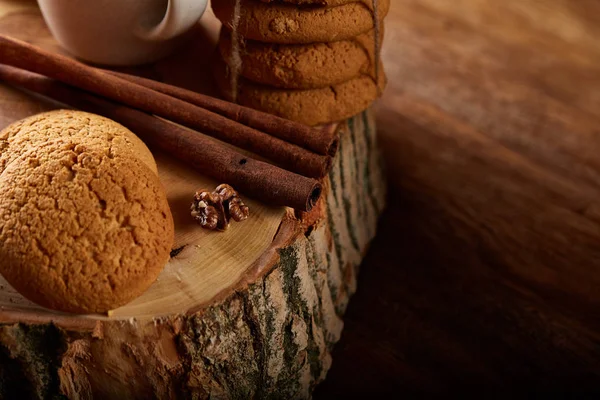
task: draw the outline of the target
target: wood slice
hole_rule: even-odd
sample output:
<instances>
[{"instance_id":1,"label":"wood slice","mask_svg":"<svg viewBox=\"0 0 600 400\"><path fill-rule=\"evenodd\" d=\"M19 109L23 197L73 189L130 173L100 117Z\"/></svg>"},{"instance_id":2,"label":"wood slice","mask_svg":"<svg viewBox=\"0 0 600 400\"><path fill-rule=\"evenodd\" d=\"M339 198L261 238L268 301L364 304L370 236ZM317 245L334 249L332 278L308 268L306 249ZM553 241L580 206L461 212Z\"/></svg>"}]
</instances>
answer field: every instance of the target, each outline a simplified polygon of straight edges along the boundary
<instances>
[{"instance_id":1,"label":"wood slice","mask_svg":"<svg viewBox=\"0 0 600 400\"><path fill-rule=\"evenodd\" d=\"M75 315L52 312L28 301L0 279L0 398L49 398L60 395L75 399L100 398L245 398L274 396L296 398L308 398L316 384L324 379L331 363L330 351L341 335L343 314L356 285L357 268L375 232L378 218L385 205L385 187L371 110L338 125L342 135L341 148L325 186L324 198L311 213L295 213L290 209L269 207L248 198L252 218L242 223L234 223L226 233L208 232L198 228L189 217L189 204L195 189L219 184L155 150L161 180L166 187L177 230L173 255L155 284L137 300L106 315ZM205 17L188 46L170 58L136 72L206 93L210 78L201 79L214 49L218 24L211 15ZM48 32L34 2L0 1L0 31L56 51L61 51ZM0 126L57 106L0 84Z\"/></svg>"}]
</instances>

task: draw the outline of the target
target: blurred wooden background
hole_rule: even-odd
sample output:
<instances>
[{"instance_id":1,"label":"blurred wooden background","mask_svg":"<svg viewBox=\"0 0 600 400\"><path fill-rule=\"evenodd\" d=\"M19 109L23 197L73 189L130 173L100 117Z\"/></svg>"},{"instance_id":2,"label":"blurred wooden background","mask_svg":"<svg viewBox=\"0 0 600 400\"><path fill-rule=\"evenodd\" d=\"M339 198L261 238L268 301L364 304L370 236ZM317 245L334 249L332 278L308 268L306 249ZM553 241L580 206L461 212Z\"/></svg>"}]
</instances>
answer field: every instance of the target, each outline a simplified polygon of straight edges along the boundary
<instances>
[{"instance_id":1,"label":"blurred wooden background","mask_svg":"<svg viewBox=\"0 0 600 400\"><path fill-rule=\"evenodd\" d=\"M391 82L378 106L381 140L387 156L392 193L389 209L361 273L358 292L350 304L343 339L335 350L333 367L326 382L317 391L316 398L377 398L394 393L398 396L462 393L501 394L530 392L600 394L600 2L596 0L393 0L391 13L386 22L385 64Z\"/></svg>"}]
</instances>

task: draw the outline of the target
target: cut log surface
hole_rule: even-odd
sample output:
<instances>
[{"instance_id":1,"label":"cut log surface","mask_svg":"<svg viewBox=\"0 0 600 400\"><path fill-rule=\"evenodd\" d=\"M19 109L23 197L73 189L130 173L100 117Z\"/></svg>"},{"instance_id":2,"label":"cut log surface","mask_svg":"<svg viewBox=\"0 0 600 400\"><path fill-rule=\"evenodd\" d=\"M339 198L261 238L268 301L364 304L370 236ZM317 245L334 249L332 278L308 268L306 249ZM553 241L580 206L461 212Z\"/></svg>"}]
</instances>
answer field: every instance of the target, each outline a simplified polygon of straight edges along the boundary
<instances>
[{"instance_id":1,"label":"cut log surface","mask_svg":"<svg viewBox=\"0 0 600 400\"><path fill-rule=\"evenodd\" d=\"M356 286L357 269L376 230L377 221L385 202L385 188L372 111L367 111L338 125L341 132L341 148L325 186L324 197L311 213L295 213L290 209L269 207L247 198L252 217L243 223L234 223L226 233L204 232L189 218L189 204L195 189L215 187L217 183L155 150L161 179L167 191L176 226L175 244L171 259L154 285L135 301L106 315L74 315L57 313L33 304L0 279L0 398L54 398L61 395L71 399L182 398L309 398L315 385L324 379L332 361L330 352L342 333L344 311ZM155 65L134 71L143 75L206 92L210 78L201 79L215 42L218 23L208 14L196 31L196 38L175 55ZM48 33L34 1L0 1L0 31L55 51L61 51ZM57 106L0 84L0 124L2 128L16 120Z\"/></svg>"}]
</instances>

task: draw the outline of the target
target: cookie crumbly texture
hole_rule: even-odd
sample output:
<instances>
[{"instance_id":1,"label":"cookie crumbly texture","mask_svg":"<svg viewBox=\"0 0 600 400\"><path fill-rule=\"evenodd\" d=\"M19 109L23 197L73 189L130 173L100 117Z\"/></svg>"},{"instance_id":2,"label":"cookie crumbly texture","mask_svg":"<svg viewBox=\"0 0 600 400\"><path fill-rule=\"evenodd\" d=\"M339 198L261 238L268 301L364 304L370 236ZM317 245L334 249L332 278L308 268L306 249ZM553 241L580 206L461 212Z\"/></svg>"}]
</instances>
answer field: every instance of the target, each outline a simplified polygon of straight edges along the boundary
<instances>
[{"instance_id":1,"label":"cookie crumbly texture","mask_svg":"<svg viewBox=\"0 0 600 400\"><path fill-rule=\"evenodd\" d=\"M354 38L346 40L328 43L318 43L303 45L284 45L270 44L254 41L244 41L240 54L241 60L241 66L240 75L254 82L281 88L294 89L308 89L324 87L344 82L361 75L376 76L375 49L376 43L374 29ZM219 43L219 51L223 59L232 67L230 63L232 50L231 33L227 30L222 28ZM382 43L383 33L382 28L378 43Z\"/></svg>"},{"instance_id":2,"label":"cookie crumbly texture","mask_svg":"<svg viewBox=\"0 0 600 400\"><path fill-rule=\"evenodd\" d=\"M79 312L103 312L123 305L142 293L155 279L167 262L174 235L173 221L164 191L158 179L155 161L150 151L131 131L111 120L94 114L69 110L58 110L40 114L15 122L0 133L0 271L11 284L26 297L41 305L62 311Z\"/></svg>"},{"instance_id":3,"label":"cookie crumbly texture","mask_svg":"<svg viewBox=\"0 0 600 400\"><path fill-rule=\"evenodd\" d=\"M0 175L0 221L0 271L9 283L27 298L45 307L67 312L87 313L104 312L126 304L144 292L155 280L168 260L174 234L173 221L164 191L156 174L142 162L132 157L114 157L109 146L101 150L78 143L59 139L29 150L7 165Z\"/></svg>"},{"instance_id":4,"label":"cookie crumbly texture","mask_svg":"<svg viewBox=\"0 0 600 400\"><path fill-rule=\"evenodd\" d=\"M353 2L336 2L337 5L329 7L301 7L291 4L267 3L251 0L241 0L241 12L236 28L238 33L246 39L270 43L287 44L305 44L319 42L329 42L349 39L375 28L375 19L373 15L373 0L368 0ZM235 0L221 0L212 2L213 11L228 30L234 30ZM390 0L379 0L378 13L377 17L381 22L390 10Z\"/></svg>"},{"instance_id":5,"label":"cookie crumbly texture","mask_svg":"<svg viewBox=\"0 0 600 400\"><path fill-rule=\"evenodd\" d=\"M51 141L56 144L62 141L84 142L89 149L104 149L109 146L111 154L115 157L130 155L140 160L157 174L157 168L154 158L149 150L139 138L125 127L107 118L94 114L72 110L56 110L35 115L18 121L10 125L0 132L0 174L13 161L32 148L44 146Z\"/></svg>"},{"instance_id":6,"label":"cookie crumbly texture","mask_svg":"<svg viewBox=\"0 0 600 400\"><path fill-rule=\"evenodd\" d=\"M246 79L240 78L238 82L237 102L242 105L257 109L308 125L314 126L343 120L361 112L369 107L379 96L386 86L386 76L381 65L378 84L370 75L362 75L342 83L321 88L304 90L280 89L254 83ZM229 76L229 69L221 57L217 57L214 67L214 73L217 84L225 97L230 100L234 99Z\"/></svg>"}]
</instances>

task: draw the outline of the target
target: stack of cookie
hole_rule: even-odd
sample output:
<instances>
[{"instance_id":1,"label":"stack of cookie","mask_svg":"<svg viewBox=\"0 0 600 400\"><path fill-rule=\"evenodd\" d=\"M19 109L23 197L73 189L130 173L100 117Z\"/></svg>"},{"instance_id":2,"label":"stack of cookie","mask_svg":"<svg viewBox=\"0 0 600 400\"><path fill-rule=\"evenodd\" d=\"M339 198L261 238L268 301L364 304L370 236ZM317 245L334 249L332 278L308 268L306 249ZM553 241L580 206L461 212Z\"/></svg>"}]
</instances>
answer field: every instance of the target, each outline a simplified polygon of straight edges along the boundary
<instances>
[{"instance_id":1,"label":"stack of cookie","mask_svg":"<svg viewBox=\"0 0 600 400\"><path fill-rule=\"evenodd\" d=\"M219 0L212 3L215 14L223 24L219 44L219 56L215 68L216 81L224 96L235 102L309 125L318 125L343 120L363 111L377 98L384 88L386 80L379 58L380 47L383 35L383 19L389 11L390 0Z\"/></svg>"}]
</instances>

